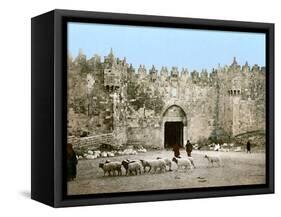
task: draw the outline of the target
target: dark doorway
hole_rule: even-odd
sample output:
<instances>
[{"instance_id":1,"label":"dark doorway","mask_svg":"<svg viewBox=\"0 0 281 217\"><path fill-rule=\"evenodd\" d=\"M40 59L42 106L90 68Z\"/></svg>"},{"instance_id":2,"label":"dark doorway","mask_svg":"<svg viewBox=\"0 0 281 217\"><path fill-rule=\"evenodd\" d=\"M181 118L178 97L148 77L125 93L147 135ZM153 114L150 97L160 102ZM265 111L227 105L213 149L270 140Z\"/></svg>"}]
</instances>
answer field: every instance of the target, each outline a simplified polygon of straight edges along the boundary
<instances>
[{"instance_id":1,"label":"dark doorway","mask_svg":"<svg viewBox=\"0 0 281 217\"><path fill-rule=\"evenodd\" d=\"M183 147L183 123L181 122L167 122L165 123L164 140L164 147L167 148L173 148L171 147L175 144L181 145L179 146Z\"/></svg>"}]
</instances>

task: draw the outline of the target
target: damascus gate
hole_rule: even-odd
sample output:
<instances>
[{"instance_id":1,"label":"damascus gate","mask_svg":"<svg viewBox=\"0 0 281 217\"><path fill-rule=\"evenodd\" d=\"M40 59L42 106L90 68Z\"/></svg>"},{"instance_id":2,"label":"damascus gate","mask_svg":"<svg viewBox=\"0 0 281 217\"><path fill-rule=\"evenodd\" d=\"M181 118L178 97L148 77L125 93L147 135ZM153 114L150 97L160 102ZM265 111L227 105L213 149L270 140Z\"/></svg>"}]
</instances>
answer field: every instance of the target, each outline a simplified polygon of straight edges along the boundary
<instances>
[{"instance_id":1,"label":"damascus gate","mask_svg":"<svg viewBox=\"0 0 281 217\"><path fill-rule=\"evenodd\" d=\"M160 68L152 67L148 68L144 65L134 68L126 58L118 58L114 54L112 49L107 56L103 57L96 55L87 59L81 50L75 58L68 56L68 137L74 144L87 147L98 147L102 145L121 146L135 146L140 145L144 147L160 149L169 148L175 144L183 146L188 139L194 144L206 145L215 142L237 142L245 143L244 139L252 138L255 144L262 146L265 142L265 67L255 65L251 66L246 62L241 65L233 58L228 65L223 66L219 65L211 71L204 69L200 71L189 71L187 67L179 69L175 66L169 69L164 66Z\"/></svg>"},{"instance_id":2,"label":"damascus gate","mask_svg":"<svg viewBox=\"0 0 281 217\"><path fill-rule=\"evenodd\" d=\"M257 185L266 183L267 148L266 143L266 101L267 88L266 83L267 72L266 63L266 35L262 33L197 29L91 23L69 22L67 26L67 100L67 140L66 149L67 195L77 195L181 189L186 189L230 186Z\"/></svg>"}]
</instances>

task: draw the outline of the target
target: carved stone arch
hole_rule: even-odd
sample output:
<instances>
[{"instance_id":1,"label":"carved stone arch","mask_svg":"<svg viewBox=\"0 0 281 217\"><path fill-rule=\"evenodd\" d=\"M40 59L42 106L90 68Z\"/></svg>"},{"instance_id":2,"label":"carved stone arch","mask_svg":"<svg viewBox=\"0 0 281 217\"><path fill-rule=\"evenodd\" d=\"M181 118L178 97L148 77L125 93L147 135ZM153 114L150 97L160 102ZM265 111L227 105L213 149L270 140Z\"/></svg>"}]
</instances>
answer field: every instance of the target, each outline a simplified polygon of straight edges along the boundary
<instances>
[{"instance_id":1,"label":"carved stone arch","mask_svg":"<svg viewBox=\"0 0 281 217\"><path fill-rule=\"evenodd\" d=\"M182 107L176 104L173 104L166 107L162 114L162 122L166 120L164 119L167 119L171 121L182 121L185 126L186 126L187 122L187 117L186 113Z\"/></svg>"},{"instance_id":2,"label":"carved stone arch","mask_svg":"<svg viewBox=\"0 0 281 217\"><path fill-rule=\"evenodd\" d=\"M163 111L161 120L162 136L162 144L163 144L165 148L170 148L174 145L177 144L184 147L184 143L187 137L187 117L186 113L183 108L179 105L175 104L174 104L167 106Z\"/></svg>"}]
</instances>

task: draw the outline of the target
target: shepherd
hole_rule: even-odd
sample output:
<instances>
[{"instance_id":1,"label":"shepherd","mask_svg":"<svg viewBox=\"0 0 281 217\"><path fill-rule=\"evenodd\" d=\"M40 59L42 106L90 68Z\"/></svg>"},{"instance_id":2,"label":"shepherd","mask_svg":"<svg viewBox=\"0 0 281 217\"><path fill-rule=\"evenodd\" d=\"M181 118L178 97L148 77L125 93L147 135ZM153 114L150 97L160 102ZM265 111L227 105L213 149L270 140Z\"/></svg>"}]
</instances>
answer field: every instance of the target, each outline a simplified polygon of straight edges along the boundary
<instances>
[{"instance_id":1,"label":"shepherd","mask_svg":"<svg viewBox=\"0 0 281 217\"><path fill-rule=\"evenodd\" d=\"M71 143L68 143L67 146L67 180L70 181L74 180L76 177L77 171L76 167L78 162L77 159L76 154Z\"/></svg>"},{"instance_id":2,"label":"shepherd","mask_svg":"<svg viewBox=\"0 0 281 217\"><path fill-rule=\"evenodd\" d=\"M189 140L187 140L186 146L185 146L188 158L189 157L191 157L191 154L193 147Z\"/></svg>"},{"instance_id":3,"label":"shepherd","mask_svg":"<svg viewBox=\"0 0 281 217\"><path fill-rule=\"evenodd\" d=\"M246 145L247 153L251 153L251 144L249 140L248 141Z\"/></svg>"},{"instance_id":4,"label":"shepherd","mask_svg":"<svg viewBox=\"0 0 281 217\"><path fill-rule=\"evenodd\" d=\"M180 145L176 144L174 144L173 147L174 156L177 158L181 158L180 155Z\"/></svg>"}]
</instances>

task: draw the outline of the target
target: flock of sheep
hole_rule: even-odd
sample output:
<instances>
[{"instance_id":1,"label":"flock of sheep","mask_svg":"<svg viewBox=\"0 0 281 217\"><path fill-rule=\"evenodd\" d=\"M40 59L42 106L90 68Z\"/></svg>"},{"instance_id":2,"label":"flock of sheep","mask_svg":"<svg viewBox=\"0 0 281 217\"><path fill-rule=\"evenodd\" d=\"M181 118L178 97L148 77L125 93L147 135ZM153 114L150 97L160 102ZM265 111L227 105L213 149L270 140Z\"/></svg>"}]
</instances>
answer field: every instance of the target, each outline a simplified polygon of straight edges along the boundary
<instances>
[{"instance_id":1,"label":"flock of sheep","mask_svg":"<svg viewBox=\"0 0 281 217\"><path fill-rule=\"evenodd\" d=\"M177 169L183 169L187 171L190 171L196 168L192 157L182 158L177 158L175 157L171 160L167 158L163 158L157 157L156 159L146 160L143 159L139 160L131 160L127 159L122 161L114 161L106 160L105 162L99 163L99 167L103 170L105 177L107 173L109 177L110 176L122 176L122 166L125 170L125 175L138 175L143 173L147 173L154 172L152 173L161 172L172 171L172 165L173 161L177 166ZM221 159L217 156L213 156L205 155L204 157L208 160L209 164L213 166L221 166Z\"/></svg>"}]
</instances>

